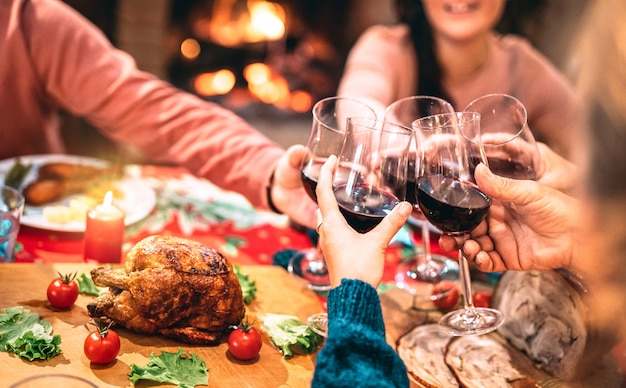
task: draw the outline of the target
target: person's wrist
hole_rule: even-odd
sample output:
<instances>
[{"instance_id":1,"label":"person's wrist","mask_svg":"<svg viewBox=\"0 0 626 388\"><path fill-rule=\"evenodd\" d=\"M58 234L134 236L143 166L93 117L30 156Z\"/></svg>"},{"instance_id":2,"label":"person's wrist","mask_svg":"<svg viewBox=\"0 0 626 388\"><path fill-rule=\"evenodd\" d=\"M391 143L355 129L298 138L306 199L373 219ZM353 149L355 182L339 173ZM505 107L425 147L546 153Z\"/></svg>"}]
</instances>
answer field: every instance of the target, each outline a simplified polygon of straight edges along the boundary
<instances>
[{"instance_id":1,"label":"person's wrist","mask_svg":"<svg viewBox=\"0 0 626 388\"><path fill-rule=\"evenodd\" d=\"M274 182L275 174L275 170L271 175L267 186L266 189L267 200L268 208L274 212L279 214L283 214L282 213L276 206L273 201L272 196L272 190Z\"/></svg>"}]
</instances>

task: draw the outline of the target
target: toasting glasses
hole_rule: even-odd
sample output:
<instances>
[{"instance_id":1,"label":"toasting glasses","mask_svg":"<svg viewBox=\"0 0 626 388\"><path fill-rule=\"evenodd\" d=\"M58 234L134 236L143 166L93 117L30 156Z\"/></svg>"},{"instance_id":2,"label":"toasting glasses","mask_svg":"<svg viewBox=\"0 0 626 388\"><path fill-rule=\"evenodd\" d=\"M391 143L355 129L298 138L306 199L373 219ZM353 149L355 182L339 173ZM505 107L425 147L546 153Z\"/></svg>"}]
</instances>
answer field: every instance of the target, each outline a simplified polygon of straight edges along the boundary
<instances>
[{"instance_id":1,"label":"toasting glasses","mask_svg":"<svg viewBox=\"0 0 626 388\"><path fill-rule=\"evenodd\" d=\"M319 169L330 155L338 155L342 147L346 128L347 118L352 116L373 119L377 118L375 112L364 103L350 98L336 97L328 97L317 102L312 109L313 118L311 131L306 146L309 152L303 163L301 170L301 178L306 191L313 200L317 201L315 191L319 174ZM330 290L330 286L326 264L319 248L306 249L295 254L288 264L288 271L306 280L310 288L318 292Z\"/></svg>"},{"instance_id":2,"label":"toasting glasses","mask_svg":"<svg viewBox=\"0 0 626 388\"><path fill-rule=\"evenodd\" d=\"M347 127L344 141L338 156L338 165L333 178L333 190L340 210L349 225L358 233L366 233L378 225L387 214L400 202L404 200L406 193L407 170L409 155L409 147L412 141L412 131L403 126L381 121L363 118L352 117L347 119ZM311 316L308 320L311 329L322 335L326 335L328 315L323 313Z\"/></svg>"},{"instance_id":3,"label":"toasting glasses","mask_svg":"<svg viewBox=\"0 0 626 388\"><path fill-rule=\"evenodd\" d=\"M472 230L485 218L492 200L479 190L474 179L474 168L481 162L487 164L487 160L480 142L480 114L467 112L435 115L416 120L413 124L414 132L418 140L418 152L420 159L418 170L416 197L421 210L425 217L444 233L454 237L459 247L458 254L464 308L447 313L440 319L439 326L453 335L483 334L494 330L502 324L504 317L502 313L496 309L475 307L472 298L471 282L468 262L460 249Z\"/></svg>"},{"instance_id":4,"label":"toasting glasses","mask_svg":"<svg viewBox=\"0 0 626 388\"><path fill-rule=\"evenodd\" d=\"M423 252L400 262L395 275L395 281L397 286L411 293L414 297L413 307L421 308L422 302L426 302L424 308L432 308L433 302L442 297L454 287L453 283L445 283L446 287L434 287L442 280L458 280L458 262L444 255L432 254L430 244L430 224L422 214L415 195L416 165L417 161L415 143L410 151L412 156L409 160L409 167L407 179L407 195L406 200L415 206L411 219L420 221L421 227ZM386 108L384 120L411 128L412 122L417 119L437 114L454 113L454 108L450 103L438 97L426 96L412 96L396 100Z\"/></svg>"}]
</instances>

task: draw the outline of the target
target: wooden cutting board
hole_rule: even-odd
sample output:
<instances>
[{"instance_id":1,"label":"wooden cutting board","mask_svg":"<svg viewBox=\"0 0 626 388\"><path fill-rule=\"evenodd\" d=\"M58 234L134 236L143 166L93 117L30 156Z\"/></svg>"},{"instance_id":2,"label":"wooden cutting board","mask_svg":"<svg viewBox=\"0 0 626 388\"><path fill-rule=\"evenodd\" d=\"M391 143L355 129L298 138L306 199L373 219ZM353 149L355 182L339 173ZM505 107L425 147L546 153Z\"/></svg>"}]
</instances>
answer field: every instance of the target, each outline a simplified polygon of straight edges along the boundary
<instances>
[{"instance_id":1,"label":"wooden cutting board","mask_svg":"<svg viewBox=\"0 0 626 388\"><path fill-rule=\"evenodd\" d=\"M51 323L55 334L61 334L63 353L49 361L29 361L5 352L0 352L0 385L9 387L14 383L26 377L51 373L64 373L84 378L98 387L132 387L128 377L130 364L145 365L152 351L159 355L162 350L175 353L179 348L197 354L203 358L209 369L209 387L303 387L310 386L315 363L315 355L298 355L286 361L270 342L268 336L262 332L263 344L259 357L251 362L240 362L230 357L226 341L214 347L188 345L158 336L140 335L121 328L115 328L121 338L121 353L112 364L104 366L92 365L83 353L83 344L91 325L85 326L89 319L86 306L94 297L80 295L75 305L68 311L55 310L47 304L46 291L49 282L57 276L57 272L89 272L94 265L73 264L10 264L0 265L0 308L22 306L36 313ZM256 298L247 308L250 318L255 318L256 314L271 313L295 315L305 322L309 315L323 311L318 297L279 266L242 266L242 271L256 281L258 291ZM136 387L155 386L154 382L144 381L139 382Z\"/></svg>"}]
</instances>

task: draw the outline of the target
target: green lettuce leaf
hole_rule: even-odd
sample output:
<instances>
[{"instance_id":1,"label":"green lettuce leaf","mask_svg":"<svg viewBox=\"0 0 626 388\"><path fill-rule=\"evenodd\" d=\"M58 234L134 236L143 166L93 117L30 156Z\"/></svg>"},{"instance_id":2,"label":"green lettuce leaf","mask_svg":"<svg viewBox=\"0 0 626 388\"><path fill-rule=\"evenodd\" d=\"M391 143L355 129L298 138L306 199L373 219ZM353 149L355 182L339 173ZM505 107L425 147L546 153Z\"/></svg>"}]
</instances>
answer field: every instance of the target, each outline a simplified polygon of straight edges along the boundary
<instances>
[{"instance_id":1,"label":"green lettuce leaf","mask_svg":"<svg viewBox=\"0 0 626 388\"><path fill-rule=\"evenodd\" d=\"M261 327L269 336L273 344L281 350L284 358L289 358L293 356L294 352L301 352L307 354L313 353L324 338L311 330L307 324L294 316L277 314L266 314L260 317L263 323Z\"/></svg>"},{"instance_id":2,"label":"green lettuce leaf","mask_svg":"<svg viewBox=\"0 0 626 388\"><path fill-rule=\"evenodd\" d=\"M164 383L176 384L181 388L192 388L198 385L208 385L208 370L206 364L203 359L195 354L190 353L188 356L180 347L177 353L162 351L161 355L157 356L152 352L146 366L142 367L132 364L129 376L130 381L134 384L141 380L149 380Z\"/></svg>"},{"instance_id":3,"label":"green lettuce leaf","mask_svg":"<svg viewBox=\"0 0 626 388\"><path fill-rule=\"evenodd\" d=\"M239 265L234 265L233 268L241 286L244 300L244 302L246 305L250 304L255 297L257 291L256 282L250 279L249 275L242 273Z\"/></svg>"},{"instance_id":4,"label":"green lettuce leaf","mask_svg":"<svg viewBox=\"0 0 626 388\"><path fill-rule=\"evenodd\" d=\"M96 286L92 279L90 274L86 273L82 273L74 279L78 282L79 293L88 295L97 296L101 295L102 293L106 292L106 288L103 288Z\"/></svg>"},{"instance_id":5,"label":"green lettuce leaf","mask_svg":"<svg viewBox=\"0 0 626 388\"><path fill-rule=\"evenodd\" d=\"M48 360L63 352L60 348L61 340L60 335L51 335L52 329L50 322L40 319L39 315L28 310L20 306L16 306L2 309L0 315L0 350L14 353L19 356L27 359L31 361L38 359L43 360Z\"/></svg>"}]
</instances>

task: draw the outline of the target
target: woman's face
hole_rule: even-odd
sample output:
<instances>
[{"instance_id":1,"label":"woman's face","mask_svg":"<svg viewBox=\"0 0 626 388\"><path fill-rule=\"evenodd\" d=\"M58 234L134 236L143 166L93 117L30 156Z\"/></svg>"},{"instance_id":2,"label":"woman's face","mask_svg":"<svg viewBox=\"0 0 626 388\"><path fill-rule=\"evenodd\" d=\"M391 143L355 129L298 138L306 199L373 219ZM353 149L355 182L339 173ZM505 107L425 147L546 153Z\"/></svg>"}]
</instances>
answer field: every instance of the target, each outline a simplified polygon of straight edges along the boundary
<instances>
[{"instance_id":1,"label":"woman's face","mask_svg":"<svg viewBox=\"0 0 626 388\"><path fill-rule=\"evenodd\" d=\"M497 23L501 17L504 9L505 0L422 0L422 2L425 14L433 30L433 35L452 40L461 41L474 39L483 35L490 31Z\"/></svg>"}]
</instances>

